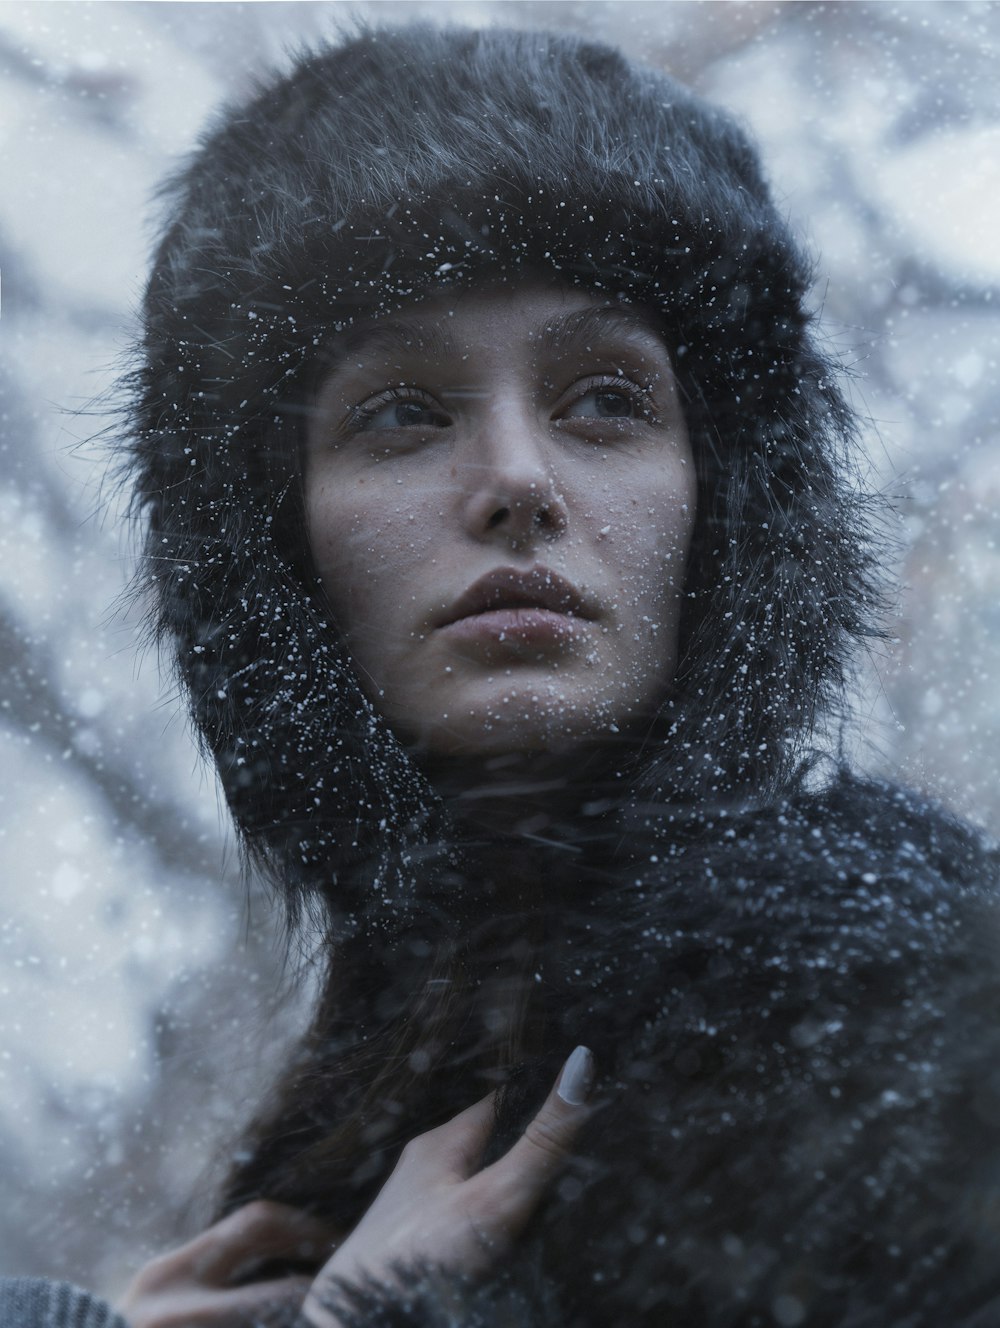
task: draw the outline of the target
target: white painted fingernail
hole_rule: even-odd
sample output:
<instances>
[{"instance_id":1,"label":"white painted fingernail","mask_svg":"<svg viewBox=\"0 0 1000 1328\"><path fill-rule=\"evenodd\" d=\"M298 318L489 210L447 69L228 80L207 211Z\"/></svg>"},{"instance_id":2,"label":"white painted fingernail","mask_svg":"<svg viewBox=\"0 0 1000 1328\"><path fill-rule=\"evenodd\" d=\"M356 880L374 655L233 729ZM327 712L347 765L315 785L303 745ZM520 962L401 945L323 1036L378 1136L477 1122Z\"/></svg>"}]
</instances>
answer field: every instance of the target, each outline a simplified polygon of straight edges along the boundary
<instances>
[{"instance_id":1,"label":"white painted fingernail","mask_svg":"<svg viewBox=\"0 0 1000 1328\"><path fill-rule=\"evenodd\" d=\"M593 1056L586 1046L578 1046L571 1054L565 1063L558 1082L557 1091L558 1096L569 1105L576 1106L583 1105L588 1097L594 1080L594 1067Z\"/></svg>"}]
</instances>

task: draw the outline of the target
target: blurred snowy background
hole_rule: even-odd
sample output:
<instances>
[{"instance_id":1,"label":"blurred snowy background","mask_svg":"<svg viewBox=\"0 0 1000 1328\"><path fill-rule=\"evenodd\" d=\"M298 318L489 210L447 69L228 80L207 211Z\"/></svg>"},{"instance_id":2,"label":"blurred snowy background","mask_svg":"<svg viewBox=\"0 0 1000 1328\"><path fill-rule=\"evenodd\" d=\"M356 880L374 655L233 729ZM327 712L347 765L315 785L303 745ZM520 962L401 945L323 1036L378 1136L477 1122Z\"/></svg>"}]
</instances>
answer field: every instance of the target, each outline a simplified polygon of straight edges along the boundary
<instances>
[{"instance_id":1,"label":"blurred snowy background","mask_svg":"<svg viewBox=\"0 0 1000 1328\"><path fill-rule=\"evenodd\" d=\"M897 496L905 551L895 644L867 691L860 728L865 763L937 792L963 813L1000 828L1000 134L1000 5L952 0L922 3L543 3L99 3L59 1L0 4L0 272L0 549L0 1270L69 1276L114 1295L142 1260L197 1224L232 1132L269 1075L303 1013L283 992L274 925L264 900L245 902L211 777L200 765L172 697L163 695L153 657L137 661L135 625L114 609L129 568L118 497L102 480L108 390L128 339L153 233L151 191L220 99L244 94L260 70L357 16L561 28L620 43L632 56L663 67L743 116L757 133L783 205L820 259L816 298L829 336L856 373L851 392L871 425L871 456L883 483Z\"/></svg>"}]
</instances>

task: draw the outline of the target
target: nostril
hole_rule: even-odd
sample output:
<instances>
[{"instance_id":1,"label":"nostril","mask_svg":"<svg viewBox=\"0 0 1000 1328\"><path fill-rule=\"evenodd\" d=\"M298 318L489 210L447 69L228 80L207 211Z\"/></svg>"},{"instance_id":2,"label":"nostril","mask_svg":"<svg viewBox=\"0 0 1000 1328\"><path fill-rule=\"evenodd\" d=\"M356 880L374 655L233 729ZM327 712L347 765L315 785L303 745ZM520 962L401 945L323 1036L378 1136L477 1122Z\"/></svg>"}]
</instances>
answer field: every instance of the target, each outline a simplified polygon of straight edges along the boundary
<instances>
[{"instance_id":1,"label":"nostril","mask_svg":"<svg viewBox=\"0 0 1000 1328\"><path fill-rule=\"evenodd\" d=\"M510 516L510 507L502 507L493 512L489 519L487 524L489 529L493 529L500 524Z\"/></svg>"}]
</instances>

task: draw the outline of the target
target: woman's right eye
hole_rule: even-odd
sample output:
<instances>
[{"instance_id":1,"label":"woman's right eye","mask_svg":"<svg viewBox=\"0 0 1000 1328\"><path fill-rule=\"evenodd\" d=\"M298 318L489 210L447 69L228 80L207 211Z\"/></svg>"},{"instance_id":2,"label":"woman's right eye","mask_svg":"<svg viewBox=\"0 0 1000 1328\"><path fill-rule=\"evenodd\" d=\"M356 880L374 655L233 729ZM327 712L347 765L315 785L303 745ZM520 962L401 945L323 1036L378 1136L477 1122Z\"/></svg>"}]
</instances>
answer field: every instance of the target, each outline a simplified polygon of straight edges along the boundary
<instances>
[{"instance_id":1,"label":"woman's right eye","mask_svg":"<svg viewBox=\"0 0 1000 1328\"><path fill-rule=\"evenodd\" d=\"M434 403L416 395L393 392L373 399L356 408L352 415L352 427L359 432L372 432L384 430L415 428L443 428L450 424L452 420Z\"/></svg>"}]
</instances>

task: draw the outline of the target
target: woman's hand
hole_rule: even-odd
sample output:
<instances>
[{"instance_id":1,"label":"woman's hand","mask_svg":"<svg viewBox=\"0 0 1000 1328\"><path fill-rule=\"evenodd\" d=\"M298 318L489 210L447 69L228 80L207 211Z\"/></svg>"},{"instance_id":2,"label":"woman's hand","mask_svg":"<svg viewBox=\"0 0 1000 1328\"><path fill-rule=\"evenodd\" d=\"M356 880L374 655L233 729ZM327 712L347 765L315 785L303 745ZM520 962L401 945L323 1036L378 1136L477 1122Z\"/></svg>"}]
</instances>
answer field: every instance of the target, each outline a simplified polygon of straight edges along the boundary
<instances>
[{"instance_id":1,"label":"woman's hand","mask_svg":"<svg viewBox=\"0 0 1000 1328\"><path fill-rule=\"evenodd\" d=\"M183 1246L148 1263L125 1293L120 1309L131 1328L236 1328L302 1307L304 1318L319 1328L340 1328L335 1316L322 1305L339 1281L392 1281L393 1266L417 1260L475 1275L489 1268L522 1229L569 1151L574 1135L587 1116L586 1101L593 1076L591 1053L579 1047L566 1063L556 1086L521 1138L504 1157L482 1171L476 1171L493 1124L493 1094L440 1127L409 1142L387 1183L351 1235L336 1246L336 1234L317 1220L283 1204L260 1199L236 1211ZM307 1276L284 1276L262 1281L245 1281L248 1274L276 1259L317 1264L334 1248L334 1252L313 1281Z\"/></svg>"},{"instance_id":2,"label":"woman's hand","mask_svg":"<svg viewBox=\"0 0 1000 1328\"><path fill-rule=\"evenodd\" d=\"M150 1262L138 1273L126 1292L119 1310L131 1328L231 1328L261 1320L279 1308L298 1309L312 1281L308 1276L287 1276L256 1282L241 1281L253 1268L278 1259L317 1265L329 1254L336 1234L318 1220L280 1203L260 1199L237 1210L183 1246Z\"/></svg>"},{"instance_id":3,"label":"woman's hand","mask_svg":"<svg viewBox=\"0 0 1000 1328\"><path fill-rule=\"evenodd\" d=\"M393 1282L393 1266L418 1261L446 1267L474 1276L486 1271L506 1250L528 1220L569 1151L576 1132L589 1113L586 1104L594 1073L591 1053L581 1046L569 1057L552 1092L516 1144L502 1158L483 1170L476 1170L494 1122L492 1094L440 1127L416 1138L405 1147L394 1171L357 1227L337 1249L317 1277L302 1308L303 1317L317 1328L341 1328L335 1314L323 1306L336 1292L336 1280Z\"/></svg>"}]
</instances>

